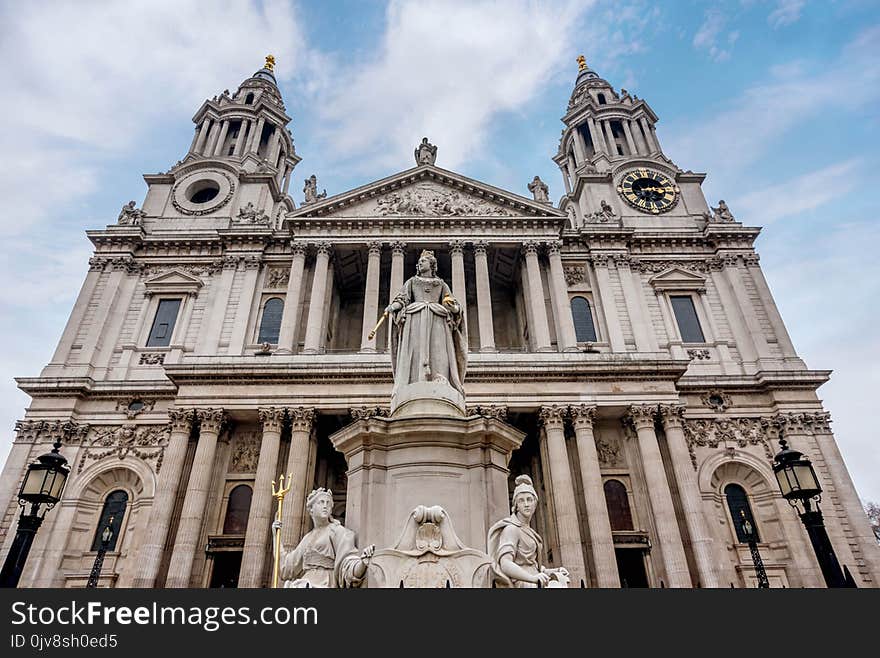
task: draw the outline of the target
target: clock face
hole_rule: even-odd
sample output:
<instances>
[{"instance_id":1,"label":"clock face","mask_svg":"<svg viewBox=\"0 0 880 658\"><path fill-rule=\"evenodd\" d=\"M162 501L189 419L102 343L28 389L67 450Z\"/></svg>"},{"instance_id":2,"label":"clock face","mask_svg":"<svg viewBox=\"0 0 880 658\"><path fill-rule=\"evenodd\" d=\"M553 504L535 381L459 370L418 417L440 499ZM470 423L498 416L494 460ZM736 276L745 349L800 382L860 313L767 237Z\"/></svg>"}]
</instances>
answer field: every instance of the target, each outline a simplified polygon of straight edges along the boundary
<instances>
[{"instance_id":1,"label":"clock face","mask_svg":"<svg viewBox=\"0 0 880 658\"><path fill-rule=\"evenodd\" d=\"M657 214L668 211L677 203L680 190L666 175L653 170L641 168L631 171L624 176L617 188L618 192L629 205L643 212Z\"/></svg>"}]
</instances>

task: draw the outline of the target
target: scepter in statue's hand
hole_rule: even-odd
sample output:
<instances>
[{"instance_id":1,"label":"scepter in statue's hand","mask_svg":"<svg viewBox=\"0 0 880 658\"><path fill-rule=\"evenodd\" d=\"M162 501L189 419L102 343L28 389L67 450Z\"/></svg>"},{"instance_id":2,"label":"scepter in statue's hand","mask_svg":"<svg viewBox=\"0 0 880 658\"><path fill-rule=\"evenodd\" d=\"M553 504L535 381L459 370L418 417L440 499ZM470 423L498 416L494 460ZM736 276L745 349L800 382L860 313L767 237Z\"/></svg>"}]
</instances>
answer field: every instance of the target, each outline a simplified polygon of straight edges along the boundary
<instances>
[{"instance_id":1,"label":"scepter in statue's hand","mask_svg":"<svg viewBox=\"0 0 880 658\"><path fill-rule=\"evenodd\" d=\"M390 312L394 311L394 303L387 306L379 320L373 329L368 335L368 340L372 340L375 336L376 333L388 316ZM397 308L400 308L399 304Z\"/></svg>"}]
</instances>

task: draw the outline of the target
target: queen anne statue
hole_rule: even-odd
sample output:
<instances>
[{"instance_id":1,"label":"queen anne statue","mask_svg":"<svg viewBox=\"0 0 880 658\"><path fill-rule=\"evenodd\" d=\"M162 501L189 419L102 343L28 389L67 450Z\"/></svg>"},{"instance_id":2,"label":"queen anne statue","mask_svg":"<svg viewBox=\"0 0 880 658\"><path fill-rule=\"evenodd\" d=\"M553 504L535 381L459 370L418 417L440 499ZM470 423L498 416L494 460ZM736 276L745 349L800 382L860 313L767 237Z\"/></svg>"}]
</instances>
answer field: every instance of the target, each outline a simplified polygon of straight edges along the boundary
<instances>
[{"instance_id":1,"label":"queen anne statue","mask_svg":"<svg viewBox=\"0 0 880 658\"><path fill-rule=\"evenodd\" d=\"M461 305L453 296L447 284L437 276L437 261L432 251L423 251L417 263L417 274L406 281L386 309L391 318L391 358L394 381L392 396L392 407L398 406L406 399L430 392L440 398L448 398L458 406L463 406L464 396L463 381L467 364L467 349L464 336ZM452 389L451 395L445 394L445 389Z\"/></svg>"}]
</instances>

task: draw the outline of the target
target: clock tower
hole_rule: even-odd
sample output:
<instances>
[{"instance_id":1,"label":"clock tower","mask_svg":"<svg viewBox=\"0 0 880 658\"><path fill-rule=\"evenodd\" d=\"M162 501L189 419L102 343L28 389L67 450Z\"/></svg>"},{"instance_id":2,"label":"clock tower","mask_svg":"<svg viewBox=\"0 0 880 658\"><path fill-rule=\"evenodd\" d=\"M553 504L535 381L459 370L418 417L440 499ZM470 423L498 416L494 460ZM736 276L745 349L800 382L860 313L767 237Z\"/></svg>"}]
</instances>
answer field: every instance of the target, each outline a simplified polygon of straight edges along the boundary
<instances>
[{"instance_id":1,"label":"clock tower","mask_svg":"<svg viewBox=\"0 0 880 658\"><path fill-rule=\"evenodd\" d=\"M618 92L586 64L584 57L580 55L578 74L563 121L565 125L557 153L553 158L561 170L566 191L559 207L569 215L570 228L578 229L587 224L598 223L625 226L691 227L695 218L702 222L710 211L700 187L705 175L679 169L663 152L655 131L658 118L646 101L622 89Z\"/></svg>"}]
</instances>

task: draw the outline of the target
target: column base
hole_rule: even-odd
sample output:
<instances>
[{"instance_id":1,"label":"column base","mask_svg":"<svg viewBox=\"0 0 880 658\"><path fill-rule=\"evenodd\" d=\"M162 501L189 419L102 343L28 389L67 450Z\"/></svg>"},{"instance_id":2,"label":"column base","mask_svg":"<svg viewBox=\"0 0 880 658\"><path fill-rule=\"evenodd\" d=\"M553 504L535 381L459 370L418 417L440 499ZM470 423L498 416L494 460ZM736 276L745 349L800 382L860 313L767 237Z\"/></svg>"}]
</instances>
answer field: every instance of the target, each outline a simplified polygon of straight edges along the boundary
<instances>
[{"instance_id":1,"label":"column base","mask_svg":"<svg viewBox=\"0 0 880 658\"><path fill-rule=\"evenodd\" d=\"M377 348L372 347L362 347L358 352L363 353L374 354L378 352Z\"/></svg>"},{"instance_id":2,"label":"column base","mask_svg":"<svg viewBox=\"0 0 880 658\"><path fill-rule=\"evenodd\" d=\"M481 347L479 351L482 353L498 353L498 349L496 347L492 346L484 346L486 347Z\"/></svg>"}]
</instances>

